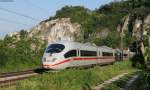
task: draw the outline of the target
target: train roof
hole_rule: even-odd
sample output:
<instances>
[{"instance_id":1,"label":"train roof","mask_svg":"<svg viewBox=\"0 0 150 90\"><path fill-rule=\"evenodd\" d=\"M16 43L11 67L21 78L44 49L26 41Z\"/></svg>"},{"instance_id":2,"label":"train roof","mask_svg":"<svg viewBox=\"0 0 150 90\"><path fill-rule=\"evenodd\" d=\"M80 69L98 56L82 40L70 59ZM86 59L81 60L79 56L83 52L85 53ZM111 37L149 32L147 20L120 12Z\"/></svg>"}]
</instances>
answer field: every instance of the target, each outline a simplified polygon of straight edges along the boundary
<instances>
[{"instance_id":1,"label":"train roof","mask_svg":"<svg viewBox=\"0 0 150 90\"><path fill-rule=\"evenodd\" d=\"M48 44L60 43L58 44L69 45L74 45L78 46L87 47L88 46L89 47L93 47L98 48L102 50L112 50L114 49L107 46L97 46L93 44L88 42L89 43L82 43L70 41L58 41L56 42L50 43Z\"/></svg>"},{"instance_id":2,"label":"train roof","mask_svg":"<svg viewBox=\"0 0 150 90\"><path fill-rule=\"evenodd\" d=\"M100 48L111 50L112 50L114 49L107 46L100 46Z\"/></svg>"},{"instance_id":3,"label":"train roof","mask_svg":"<svg viewBox=\"0 0 150 90\"><path fill-rule=\"evenodd\" d=\"M70 41L56 41L58 42L53 42L48 44L54 44L55 43L67 45L68 44L82 44L82 43Z\"/></svg>"}]
</instances>

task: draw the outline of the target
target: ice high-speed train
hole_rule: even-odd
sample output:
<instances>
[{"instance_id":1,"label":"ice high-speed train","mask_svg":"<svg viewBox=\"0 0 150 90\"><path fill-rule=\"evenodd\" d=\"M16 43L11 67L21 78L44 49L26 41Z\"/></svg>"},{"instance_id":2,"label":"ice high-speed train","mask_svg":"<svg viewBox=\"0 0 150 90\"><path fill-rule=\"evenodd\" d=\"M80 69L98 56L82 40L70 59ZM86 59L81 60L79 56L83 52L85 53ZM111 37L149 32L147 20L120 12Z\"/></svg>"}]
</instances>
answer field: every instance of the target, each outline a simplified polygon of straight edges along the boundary
<instances>
[{"instance_id":1,"label":"ice high-speed train","mask_svg":"<svg viewBox=\"0 0 150 90\"><path fill-rule=\"evenodd\" d=\"M57 42L49 44L44 53L42 60L42 67L45 69L51 69L58 70L73 67L85 66L89 66L99 64L105 64L112 63L116 61L116 59L115 59L117 55L114 54L116 54L116 50L105 46L99 47L92 45L79 43L77 42L64 41L61 41ZM126 58L128 57L130 53L126 50L125 52L124 50L124 57Z\"/></svg>"}]
</instances>

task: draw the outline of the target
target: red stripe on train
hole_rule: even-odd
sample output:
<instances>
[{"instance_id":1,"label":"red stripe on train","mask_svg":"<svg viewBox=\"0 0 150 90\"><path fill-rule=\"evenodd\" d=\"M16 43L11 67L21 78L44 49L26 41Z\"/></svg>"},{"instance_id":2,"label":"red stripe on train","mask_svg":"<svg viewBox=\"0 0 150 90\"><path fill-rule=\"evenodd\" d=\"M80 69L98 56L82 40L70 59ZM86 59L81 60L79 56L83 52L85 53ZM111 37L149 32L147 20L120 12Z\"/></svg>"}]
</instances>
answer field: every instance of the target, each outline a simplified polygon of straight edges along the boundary
<instances>
[{"instance_id":1,"label":"red stripe on train","mask_svg":"<svg viewBox=\"0 0 150 90\"><path fill-rule=\"evenodd\" d=\"M102 59L111 59L115 57L109 56L105 56L103 57L91 58L73 58L73 60L89 60ZM71 61L71 59L67 59L69 60L64 60L58 63L51 65L42 65L45 66L54 66L65 63Z\"/></svg>"},{"instance_id":2,"label":"red stripe on train","mask_svg":"<svg viewBox=\"0 0 150 90\"><path fill-rule=\"evenodd\" d=\"M55 64L54 64L50 66L55 66L60 64L65 63L70 61L70 59L66 60L65 60Z\"/></svg>"},{"instance_id":3,"label":"red stripe on train","mask_svg":"<svg viewBox=\"0 0 150 90\"><path fill-rule=\"evenodd\" d=\"M109 56L111 57L108 56L104 57L106 56L102 57L92 58L73 58L73 60L87 60L100 59L111 59L115 57Z\"/></svg>"}]
</instances>

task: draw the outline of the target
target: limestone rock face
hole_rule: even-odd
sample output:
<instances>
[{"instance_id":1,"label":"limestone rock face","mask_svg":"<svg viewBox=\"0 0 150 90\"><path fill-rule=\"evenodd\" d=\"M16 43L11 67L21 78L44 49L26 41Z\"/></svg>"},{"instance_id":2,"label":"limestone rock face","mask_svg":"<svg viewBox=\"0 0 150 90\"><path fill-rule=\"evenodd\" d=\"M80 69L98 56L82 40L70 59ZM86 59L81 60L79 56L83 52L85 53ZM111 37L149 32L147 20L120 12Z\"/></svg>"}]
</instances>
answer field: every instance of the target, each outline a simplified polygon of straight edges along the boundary
<instances>
[{"instance_id":1,"label":"limestone rock face","mask_svg":"<svg viewBox=\"0 0 150 90\"><path fill-rule=\"evenodd\" d=\"M52 20L42 21L42 22L28 30L24 30L28 32L27 36L31 38L34 37L39 38L39 39L47 41L49 43L61 40L76 41L81 38L80 29L81 31L81 25L77 23L72 23L70 19L71 18L58 18L54 20ZM20 34L18 33L16 32L14 33L9 34L9 36L13 36L14 34L18 39Z\"/></svg>"},{"instance_id":2,"label":"limestone rock face","mask_svg":"<svg viewBox=\"0 0 150 90\"><path fill-rule=\"evenodd\" d=\"M150 25L150 14L146 17L145 22L145 24Z\"/></svg>"},{"instance_id":3,"label":"limestone rock face","mask_svg":"<svg viewBox=\"0 0 150 90\"><path fill-rule=\"evenodd\" d=\"M81 28L80 24L76 23L71 23L70 18L62 18L53 20L50 21L42 22L38 25L32 28L30 32L29 33L29 37L34 37L32 36L39 37L43 40L46 40L48 42L52 42L60 40L64 40L75 41L79 38L80 38L81 34L80 33L80 26Z\"/></svg>"},{"instance_id":4,"label":"limestone rock face","mask_svg":"<svg viewBox=\"0 0 150 90\"><path fill-rule=\"evenodd\" d=\"M135 37L140 37L140 32L141 34L140 29L142 27L140 27L142 23L143 22L139 19L136 19L133 26L133 35L137 36ZM144 23L144 30L147 30L145 29L150 28L150 13L146 18L145 16ZM128 30L129 16L128 16L123 19L125 19L124 22L122 29L123 31ZM121 26L119 24L117 27L117 31L121 32L120 31ZM123 21L123 20L122 19L122 21Z\"/></svg>"}]
</instances>

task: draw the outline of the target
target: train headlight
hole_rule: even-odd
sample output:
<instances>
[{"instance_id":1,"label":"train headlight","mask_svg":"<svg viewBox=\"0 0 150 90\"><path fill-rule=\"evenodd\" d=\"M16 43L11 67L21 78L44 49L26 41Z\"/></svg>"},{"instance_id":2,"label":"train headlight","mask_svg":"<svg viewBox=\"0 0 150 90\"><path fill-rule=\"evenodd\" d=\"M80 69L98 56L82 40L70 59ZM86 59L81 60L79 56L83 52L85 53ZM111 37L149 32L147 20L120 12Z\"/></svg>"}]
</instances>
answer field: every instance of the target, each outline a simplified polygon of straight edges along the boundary
<instances>
[{"instance_id":1,"label":"train headlight","mask_svg":"<svg viewBox=\"0 0 150 90\"><path fill-rule=\"evenodd\" d=\"M52 56L51 52L50 54L49 52L49 56Z\"/></svg>"},{"instance_id":2,"label":"train headlight","mask_svg":"<svg viewBox=\"0 0 150 90\"><path fill-rule=\"evenodd\" d=\"M56 59L57 61L57 58L53 58L52 61L53 63Z\"/></svg>"},{"instance_id":3,"label":"train headlight","mask_svg":"<svg viewBox=\"0 0 150 90\"><path fill-rule=\"evenodd\" d=\"M46 62L46 58L43 58L43 61Z\"/></svg>"}]
</instances>

